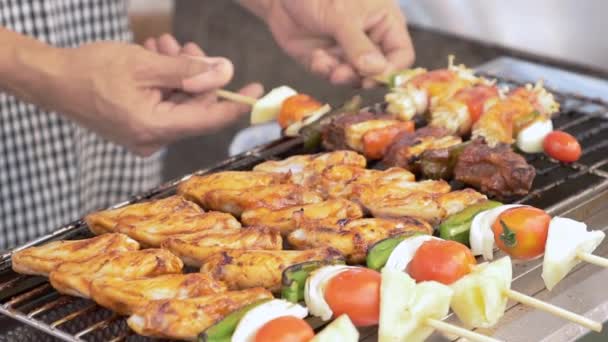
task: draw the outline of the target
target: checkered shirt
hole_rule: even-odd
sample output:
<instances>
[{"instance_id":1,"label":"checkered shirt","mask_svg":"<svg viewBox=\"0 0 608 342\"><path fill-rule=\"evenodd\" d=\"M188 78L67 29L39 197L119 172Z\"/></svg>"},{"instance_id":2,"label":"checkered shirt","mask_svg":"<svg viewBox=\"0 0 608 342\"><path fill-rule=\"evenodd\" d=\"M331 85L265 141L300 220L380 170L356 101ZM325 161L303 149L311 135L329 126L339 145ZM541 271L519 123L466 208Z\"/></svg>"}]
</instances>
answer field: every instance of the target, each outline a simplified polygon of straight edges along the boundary
<instances>
[{"instance_id":1,"label":"checkered shirt","mask_svg":"<svg viewBox=\"0 0 608 342\"><path fill-rule=\"evenodd\" d=\"M0 250L11 248L35 238L74 220L93 210L109 206L158 184L160 180L161 154L146 158L141 158L52 112L46 112L6 94L0 92ZM0 0L0 25L59 47L74 47L86 42L101 40L130 40L126 0Z\"/></svg>"}]
</instances>

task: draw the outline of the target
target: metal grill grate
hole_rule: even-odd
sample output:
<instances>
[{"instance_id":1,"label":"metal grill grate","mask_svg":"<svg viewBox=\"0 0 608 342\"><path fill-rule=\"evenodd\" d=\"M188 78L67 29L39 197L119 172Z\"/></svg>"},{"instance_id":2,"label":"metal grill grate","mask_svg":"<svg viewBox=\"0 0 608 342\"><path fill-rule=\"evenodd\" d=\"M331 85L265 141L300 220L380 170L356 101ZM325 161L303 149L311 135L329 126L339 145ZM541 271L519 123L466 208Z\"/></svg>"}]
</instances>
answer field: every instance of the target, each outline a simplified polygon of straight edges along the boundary
<instances>
[{"instance_id":1,"label":"metal grill grate","mask_svg":"<svg viewBox=\"0 0 608 342\"><path fill-rule=\"evenodd\" d=\"M0 312L7 317L0 318L0 341L54 341L58 340L73 341L145 341L150 339L134 335L127 327L124 319L88 300L62 295L53 290L44 278L18 275L10 270L11 255L7 252L0 261ZM553 212L566 202L575 201L588 193L596 193L608 186L608 104L600 100L587 98L573 94L565 94L553 91L561 105L561 111L553 120L555 128L567 131L578 138L583 148L582 158L576 163L569 165L560 164L542 155L527 155L527 159L538 170L531 193L516 201L546 209ZM283 158L303 152L302 142L297 139L283 139L224 161L212 168L194 173L199 174L223 170L245 170L264 160ZM20 249L58 239L85 237L89 234L81 220L19 248ZM150 192L138 196L117 206L138 202L142 200L166 196L174 192L175 186L187 177L167 183ZM374 339L376 329L366 328L361 331L361 337ZM501 79L501 83L515 85L516 81Z\"/></svg>"}]
</instances>

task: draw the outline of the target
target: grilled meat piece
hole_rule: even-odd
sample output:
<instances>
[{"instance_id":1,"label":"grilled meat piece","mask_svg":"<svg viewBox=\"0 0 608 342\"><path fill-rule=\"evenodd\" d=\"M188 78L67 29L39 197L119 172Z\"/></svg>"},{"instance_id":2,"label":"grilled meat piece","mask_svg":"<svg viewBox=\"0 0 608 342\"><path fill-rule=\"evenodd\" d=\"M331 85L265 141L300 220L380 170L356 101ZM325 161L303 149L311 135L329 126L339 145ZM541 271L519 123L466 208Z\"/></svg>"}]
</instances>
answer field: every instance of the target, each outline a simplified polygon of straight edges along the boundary
<instances>
[{"instance_id":1,"label":"grilled meat piece","mask_svg":"<svg viewBox=\"0 0 608 342\"><path fill-rule=\"evenodd\" d=\"M162 242L161 247L170 251L182 259L184 263L190 266L200 267L205 260L210 256L221 251L232 250L252 249L257 250L281 250L283 245L280 232L266 227L248 227L240 229L216 230L204 231L199 233L170 237Z\"/></svg>"},{"instance_id":2,"label":"grilled meat piece","mask_svg":"<svg viewBox=\"0 0 608 342\"><path fill-rule=\"evenodd\" d=\"M455 165L461 153L469 142L465 142L460 144L455 145L445 148L435 149L424 151L420 156L416 162L416 168L423 177L431 179L452 179Z\"/></svg>"},{"instance_id":3,"label":"grilled meat piece","mask_svg":"<svg viewBox=\"0 0 608 342\"><path fill-rule=\"evenodd\" d=\"M348 141L354 141L352 137L349 139L347 135L347 128L356 124L362 123L367 121L381 119L392 119L392 117L388 115L380 116L371 112L361 112L356 114L346 113L338 116L325 126L323 127L322 136L322 143L324 148L328 150L337 150L354 149L348 145Z\"/></svg>"},{"instance_id":4,"label":"grilled meat piece","mask_svg":"<svg viewBox=\"0 0 608 342\"><path fill-rule=\"evenodd\" d=\"M108 254L104 254L84 262L74 262L64 263L55 270L50 273L49 277L51 285L60 292L67 294L86 298L90 298L90 290L91 282L96 279L102 277L120 277L126 279L132 279L167 274L181 273L183 266L182 261L177 257L168 251L160 249L147 249L143 250L126 252L113 252Z\"/></svg>"},{"instance_id":5,"label":"grilled meat piece","mask_svg":"<svg viewBox=\"0 0 608 342\"><path fill-rule=\"evenodd\" d=\"M201 269L201 272L211 274L217 279L226 283L230 290L246 289L256 287L263 287L275 293L280 291L281 286L282 272L289 266L308 261L332 259L336 259L341 258L341 254L336 250L329 248L320 248L302 251L284 250L278 251L256 250L231 250L222 252L211 256L206 260Z\"/></svg>"},{"instance_id":6,"label":"grilled meat piece","mask_svg":"<svg viewBox=\"0 0 608 342\"><path fill-rule=\"evenodd\" d=\"M241 217L243 224L253 226L264 226L279 230L281 234L286 235L297 228L305 226L339 226L343 220L359 218L363 216L360 206L350 201L343 199L333 199L322 202L313 204L290 207L278 210L272 210L265 208L261 208L245 211Z\"/></svg>"},{"instance_id":7,"label":"grilled meat piece","mask_svg":"<svg viewBox=\"0 0 608 342\"><path fill-rule=\"evenodd\" d=\"M461 138L456 136L450 135L448 130L443 128L428 126L417 130L413 133L407 132L402 133L397 136L389 148L382 162L389 166L395 166L404 168L416 172L415 162L422 153L429 150L444 148L458 144L462 142Z\"/></svg>"},{"instance_id":8,"label":"grilled meat piece","mask_svg":"<svg viewBox=\"0 0 608 342\"><path fill-rule=\"evenodd\" d=\"M381 171L380 170L366 169L345 165L337 165L326 169L321 175L315 187L317 191L330 198L337 198L341 197L355 200L359 197L359 193L371 187L394 186L404 182L415 182L415 176L409 171L399 168L391 168Z\"/></svg>"},{"instance_id":9,"label":"grilled meat piece","mask_svg":"<svg viewBox=\"0 0 608 342\"><path fill-rule=\"evenodd\" d=\"M98 234L105 232L119 232L125 234L147 246L159 247L162 241L168 237L180 234L188 234L213 229L232 229L241 227L240 223L232 215L216 212L205 212L194 203L186 200L180 196L173 196L163 199L130 205L122 208L98 212L91 214L86 217L87 224L92 232Z\"/></svg>"},{"instance_id":10,"label":"grilled meat piece","mask_svg":"<svg viewBox=\"0 0 608 342\"><path fill-rule=\"evenodd\" d=\"M530 189L535 176L535 170L533 166L529 165L523 157L512 150L508 145L500 144L493 148L479 141L475 141L467 146L459 157L455 167L454 174L456 180L476 188L482 192L496 198L502 199L514 196L526 195Z\"/></svg>"},{"instance_id":11,"label":"grilled meat piece","mask_svg":"<svg viewBox=\"0 0 608 342\"><path fill-rule=\"evenodd\" d=\"M225 284L217 281L207 274L199 273L192 273L190 274L173 274L163 275L151 278L135 279L125 279L118 277L101 277L92 281L90 290L91 298L99 304L117 313L124 315L132 314L138 308L147 305L151 300L172 299L182 299L198 297L227 291Z\"/></svg>"},{"instance_id":12,"label":"grilled meat piece","mask_svg":"<svg viewBox=\"0 0 608 342\"><path fill-rule=\"evenodd\" d=\"M376 217L397 217L408 216L417 217L427 221L433 224L438 223L456 208L468 206L486 198L484 195L470 189L450 192L450 186L444 181L434 181L429 180L419 182L405 183L398 187L382 187L370 189L363 193L359 200L362 205Z\"/></svg>"},{"instance_id":13,"label":"grilled meat piece","mask_svg":"<svg viewBox=\"0 0 608 342\"><path fill-rule=\"evenodd\" d=\"M25 274L47 276L52 271L56 269L62 264L72 262L79 263L114 252L121 252L134 251L140 248L139 244L134 240L123 234L104 234L99 236L87 239L67 241L57 241L48 243L38 247L32 247L16 252L12 256L12 267L15 272Z\"/></svg>"},{"instance_id":14,"label":"grilled meat piece","mask_svg":"<svg viewBox=\"0 0 608 342\"><path fill-rule=\"evenodd\" d=\"M187 340L195 340L199 334L232 312L247 305L263 300L273 298L270 292L262 288L252 288L247 290L218 293L190 299L173 299L152 301L147 305L138 309L127 321L130 328L140 335L154 337Z\"/></svg>"},{"instance_id":15,"label":"grilled meat piece","mask_svg":"<svg viewBox=\"0 0 608 342\"><path fill-rule=\"evenodd\" d=\"M288 236L288 242L297 249L306 249L322 247L331 247L341 252L346 258L349 263L356 264L364 262L369 248L375 243L381 240L392 236L412 233L417 233L432 234L433 229L430 224L422 220L410 217L403 217L398 219L389 219L373 218L352 220L339 229L323 227L304 228L300 228L294 231Z\"/></svg>"},{"instance_id":16,"label":"grilled meat piece","mask_svg":"<svg viewBox=\"0 0 608 342\"><path fill-rule=\"evenodd\" d=\"M177 189L178 194L182 195L187 199L195 202L203 207L203 208L213 210L213 205L210 205L208 195L217 192L241 193L254 188L290 183L289 174L272 173L257 171L224 171L202 176L194 176L180 184Z\"/></svg>"},{"instance_id":17,"label":"grilled meat piece","mask_svg":"<svg viewBox=\"0 0 608 342\"><path fill-rule=\"evenodd\" d=\"M365 169L367 161L363 156L353 151L342 150L332 152L309 155L298 155L287 158L283 160L275 161L269 161L259 164L252 169L258 171L280 173L289 173L291 176L291 181L296 184L307 186L311 185L314 181L321 173L325 169L330 166L337 165L351 165Z\"/></svg>"},{"instance_id":18,"label":"grilled meat piece","mask_svg":"<svg viewBox=\"0 0 608 342\"><path fill-rule=\"evenodd\" d=\"M206 194L205 199L207 206L213 209L231 213L239 217L245 210L260 208L267 208L273 210L277 210L288 207L306 204L318 203L323 200L321 196L315 192L303 186L292 184L275 185L251 188L246 190L222 190L212 191Z\"/></svg>"}]
</instances>

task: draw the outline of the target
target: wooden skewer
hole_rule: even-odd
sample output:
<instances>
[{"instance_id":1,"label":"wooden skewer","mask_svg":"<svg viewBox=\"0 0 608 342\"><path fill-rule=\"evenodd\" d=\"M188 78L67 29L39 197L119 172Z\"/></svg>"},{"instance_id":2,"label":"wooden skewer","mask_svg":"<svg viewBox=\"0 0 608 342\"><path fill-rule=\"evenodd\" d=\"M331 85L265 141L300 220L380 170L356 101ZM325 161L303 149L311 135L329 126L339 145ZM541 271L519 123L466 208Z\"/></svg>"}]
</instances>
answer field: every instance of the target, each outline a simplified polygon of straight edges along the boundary
<instances>
[{"instance_id":1,"label":"wooden skewer","mask_svg":"<svg viewBox=\"0 0 608 342\"><path fill-rule=\"evenodd\" d=\"M603 267L608 268L608 258L601 257L585 252L577 252L577 256L579 259L588 263Z\"/></svg>"},{"instance_id":2,"label":"wooden skewer","mask_svg":"<svg viewBox=\"0 0 608 342\"><path fill-rule=\"evenodd\" d=\"M426 320L426 324L431 327L437 330L446 334L454 335L460 337L465 338L470 341L479 342L500 342L500 340L484 335L475 332L458 326L447 323L443 321L430 318Z\"/></svg>"},{"instance_id":3,"label":"wooden skewer","mask_svg":"<svg viewBox=\"0 0 608 342\"><path fill-rule=\"evenodd\" d=\"M252 97L247 96L234 92L221 89L217 90L216 91L216 95L222 98L235 102L252 106L257 102L257 99Z\"/></svg>"},{"instance_id":4,"label":"wooden skewer","mask_svg":"<svg viewBox=\"0 0 608 342\"><path fill-rule=\"evenodd\" d=\"M596 332L601 332L602 328L602 324L593 320L558 307L516 291L509 289L504 294L509 298L523 304L549 313L578 324Z\"/></svg>"}]
</instances>

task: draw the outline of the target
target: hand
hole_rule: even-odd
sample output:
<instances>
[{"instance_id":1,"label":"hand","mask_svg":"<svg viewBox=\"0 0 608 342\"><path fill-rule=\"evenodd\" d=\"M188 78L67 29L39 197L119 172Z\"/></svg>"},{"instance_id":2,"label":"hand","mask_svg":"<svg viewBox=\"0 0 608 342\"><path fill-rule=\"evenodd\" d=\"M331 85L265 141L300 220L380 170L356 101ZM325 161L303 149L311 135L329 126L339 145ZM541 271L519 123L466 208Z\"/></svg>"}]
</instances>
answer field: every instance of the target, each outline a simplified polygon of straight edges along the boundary
<instances>
[{"instance_id":1,"label":"hand","mask_svg":"<svg viewBox=\"0 0 608 342\"><path fill-rule=\"evenodd\" d=\"M190 44L180 48L177 42L167 45L164 37L158 45L147 42L148 50L135 45L107 42L90 44L71 50L65 50L63 67L59 70L55 86L45 102L47 106L63 113L85 126L141 155L148 155L170 142L188 136L194 136L225 125L250 109L246 105L217 100L214 90L224 86L232 79L233 67L228 59L206 57L196 45ZM240 91L244 96L259 97L263 90L259 84L251 84Z\"/></svg>"},{"instance_id":2,"label":"hand","mask_svg":"<svg viewBox=\"0 0 608 342\"><path fill-rule=\"evenodd\" d=\"M270 0L269 7L264 17L278 44L291 56L317 74L328 79L334 84L361 84L365 87L376 85L370 77L381 75L390 71L405 68L414 63L414 50L407 30L404 16L395 0L308 0L304 1L282 0Z\"/></svg>"}]
</instances>

